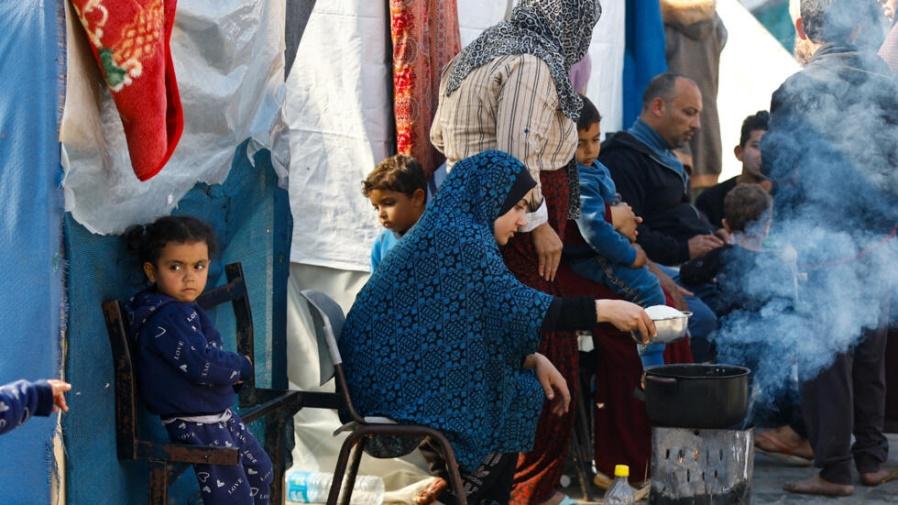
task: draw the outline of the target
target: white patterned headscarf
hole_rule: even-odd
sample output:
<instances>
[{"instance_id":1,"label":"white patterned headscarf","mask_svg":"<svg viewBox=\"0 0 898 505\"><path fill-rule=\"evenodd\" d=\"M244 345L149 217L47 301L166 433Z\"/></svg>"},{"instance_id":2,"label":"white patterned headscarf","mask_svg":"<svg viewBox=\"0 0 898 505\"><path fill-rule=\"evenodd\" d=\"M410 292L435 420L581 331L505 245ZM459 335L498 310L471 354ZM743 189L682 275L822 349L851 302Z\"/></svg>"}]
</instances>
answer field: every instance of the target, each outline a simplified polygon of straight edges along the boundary
<instances>
[{"instance_id":1,"label":"white patterned headscarf","mask_svg":"<svg viewBox=\"0 0 898 505\"><path fill-rule=\"evenodd\" d=\"M472 43L461 52L448 77L447 95L452 94L472 71L500 56L531 54L538 57L546 63L555 82L561 109L565 116L576 121L583 103L571 84L569 74L570 68L584 57L590 44L593 29L602 12L600 0L522 0L513 10L509 19L487 29Z\"/></svg>"}]
</instances>

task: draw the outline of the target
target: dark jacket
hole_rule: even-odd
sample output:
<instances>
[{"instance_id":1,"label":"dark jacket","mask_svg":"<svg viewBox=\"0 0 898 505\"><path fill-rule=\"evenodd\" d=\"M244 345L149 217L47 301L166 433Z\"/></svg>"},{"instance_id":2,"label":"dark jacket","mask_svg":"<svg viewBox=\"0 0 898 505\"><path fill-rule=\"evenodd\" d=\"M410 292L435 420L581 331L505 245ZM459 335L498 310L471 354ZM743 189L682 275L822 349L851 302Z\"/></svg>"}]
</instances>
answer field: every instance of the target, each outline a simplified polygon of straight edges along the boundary
<instances>
[{"instance_id":1,"label":"dark jacket","mask_svg":"<svg viewBox=\"0 0 898 505\"><path fill-rule=\"evenodd\" d=\"M163 418L217 414L229 408L236 401L235 384L252 376L253 368L246 357L224 350L221 337L205 313L197 304L180 302L149 288L135 295L125 306L129 324L129 336L135 339L137 377L141 395L149 411Z\"/></svg>"},{"instance_id":2,"label":"dark jacket","mask_svg":"<svg viewBox=\"0 0 898 505\"><path fill-rule=\"evenodd\" d=\"M32 383L24 380L0 386L0 434L6 433L26 422L32 415L47 416L51 414L54 404L52 389L48 381L40 381Z\"/></svg>"},{"instance_id":3,"label":"dark jacket","mask_svg":"<svg viewBox=\"0 0 898 505\"><path fill-rule=\"evenodd\" d=\"M898 88L884 62L874 52L864 52L852 47L827 44L819 49L805 69L786 80L773 96L769 129L762 142L764 172L774 180L777 215L785 220L799 218L812 219L844 231L888 232L898 220L898 206L894 205L898 184L895 168L898 164Z\"/></svg>"},{"instance_id":4,"label":"dark jacket","mask_svg":"<svg viewBox=\"0 0 898 505\"><path fill-rule=\"evenodd\" d=\"M738 183L739 175L707 189L702 192L695 200L695 205L703 214L712 225L718 228L724 227L722 221L724 217L724 201L726 196Z\"/></svg>"},{"instance_id":5,"label":"dark jacket","mask_svg":"<svg viewBox=\"0 0 898 505\"><path fill-rule=\"evenodd\" d=\"M618 132L603 143L599 160L608 167L623 201L630 205L644 221L638 228L638 241L652 261L668 265L677 265L689 259L688 240L696 235L713 233L714 229L694 206L690 204L687 182L674 170L663 165L648 148L627 132Z\"/></svg>"}]
</instances>

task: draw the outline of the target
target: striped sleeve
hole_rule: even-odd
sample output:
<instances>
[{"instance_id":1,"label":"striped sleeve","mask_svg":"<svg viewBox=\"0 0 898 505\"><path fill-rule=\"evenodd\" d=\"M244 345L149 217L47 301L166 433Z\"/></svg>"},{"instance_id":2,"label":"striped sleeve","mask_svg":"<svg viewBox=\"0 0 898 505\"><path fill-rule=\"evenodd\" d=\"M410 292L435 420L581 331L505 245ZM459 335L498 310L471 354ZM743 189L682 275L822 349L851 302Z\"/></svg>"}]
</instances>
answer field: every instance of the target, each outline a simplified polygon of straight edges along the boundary
<instances>
[{"instance_id":1,"label":"striped sleeve","mask_svg":"<svg viewBox=\"0 0 898 505\"><path fill-rule=\"evenodd\" d=\"M508 75L499 95L496 128L497 148L513 155L524 163L537 183L537 189L533 194L533 204L541 203L542 198L539 185L540 171L549 168L543 166L552 136L552 129L558 104L557 93L547 65L536 57L520 59L520 64L515 66Z\"/></svg>"}]
</instances>

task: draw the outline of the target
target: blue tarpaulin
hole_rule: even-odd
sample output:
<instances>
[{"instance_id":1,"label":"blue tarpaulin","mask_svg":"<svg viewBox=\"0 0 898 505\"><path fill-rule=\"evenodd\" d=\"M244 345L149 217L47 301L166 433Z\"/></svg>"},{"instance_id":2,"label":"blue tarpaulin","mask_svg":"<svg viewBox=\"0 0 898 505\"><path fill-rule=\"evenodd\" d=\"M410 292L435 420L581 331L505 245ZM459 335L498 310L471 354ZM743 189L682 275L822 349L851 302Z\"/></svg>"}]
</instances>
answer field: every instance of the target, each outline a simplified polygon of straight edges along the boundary
<instances>
[{"instance_id":1,"label":"blue tarpaulin","mask_svg":"<svg viewBox=\"0 0 898 505\"><path fill-rule=\"evenodd\" d=\"M56 1L22 0L0 2L0 159L0 200L3 206L0 225L0 326L4 329L0 343L0 384L26 377L32 380L57 376L58 370L62 308L62 270L61 249L62 197L58 184L61 174L57 134L61 55L58 11L63 5ZM24 426L0 437L0 453L9 469L0 473L0 487L3 504L50 503L50 483L53 474L52 439L56 423L55 417L32 419Z\"/></svg>"},{"instance_id":2,"label":"blue tarpaulin","mask_svg":"<svg viewBox=\"0 0 898 505\"><path fill-rule=\"evenodd\" d=\"M627 129L639 115L642 107L642 95L646 87L653 77L667 70L665 51L665 34L659 0L626 0L626 32L623 77L623 111L622 126Z\"/></svg>"}]
</instances>

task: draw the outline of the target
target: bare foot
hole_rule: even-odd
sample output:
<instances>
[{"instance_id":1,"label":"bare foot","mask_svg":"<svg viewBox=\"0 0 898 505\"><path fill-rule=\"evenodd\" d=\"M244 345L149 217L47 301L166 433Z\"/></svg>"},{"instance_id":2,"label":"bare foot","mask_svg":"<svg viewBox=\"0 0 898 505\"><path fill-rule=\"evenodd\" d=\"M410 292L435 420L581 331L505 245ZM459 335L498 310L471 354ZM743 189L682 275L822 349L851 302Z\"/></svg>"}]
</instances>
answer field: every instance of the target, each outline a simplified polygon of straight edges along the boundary
<instances>
[{"instance_id":1,"label":"bare foot","mask_svg":"<svg viewBox=\"0 0 898 505\"><path fill-rule=\"evenodd\" d=\"M806 494L826 496L848 496L854 493L854 486L834 483L823 479L818 474L812 477L801 481L790 482L782 486L784 490L791 493Z\"/></svg>"},{"instance_id":2,"label":"bare foot","mask_svg":"<svg viewBox=\"0 0 898 505\"><path fill-rule=\"evenodd\" d=\"M448 487L448 482L442 478L435 478L428 486L423 489L416 495L415 500L418 505L426 505L435 503L440 494Z\"/></svg>"},{"instance_id":3,"label":"bare foot","mask_svg":"<svg viewBox=\"0 0 898 505\"><path fill-rule=\"evenodd\" d=\"M881 469L875 472L861 473L860 476L860 480L863 485L873 487L898 479L898 469L892 468L888 469Z\"/></svg>"},{"instance_id":4,"label":"bare foot","mask_svg":"<svg viewBox=\"0 0 898 505\"><path fill-rule=\"evenodd\" d=\"M760 432L755 435L755 446L765 452L790 456L795 456L811 462L814 458L814 453L808 440L801 437L788 426L785 426Z\"/></svg>"}]
</instances>

